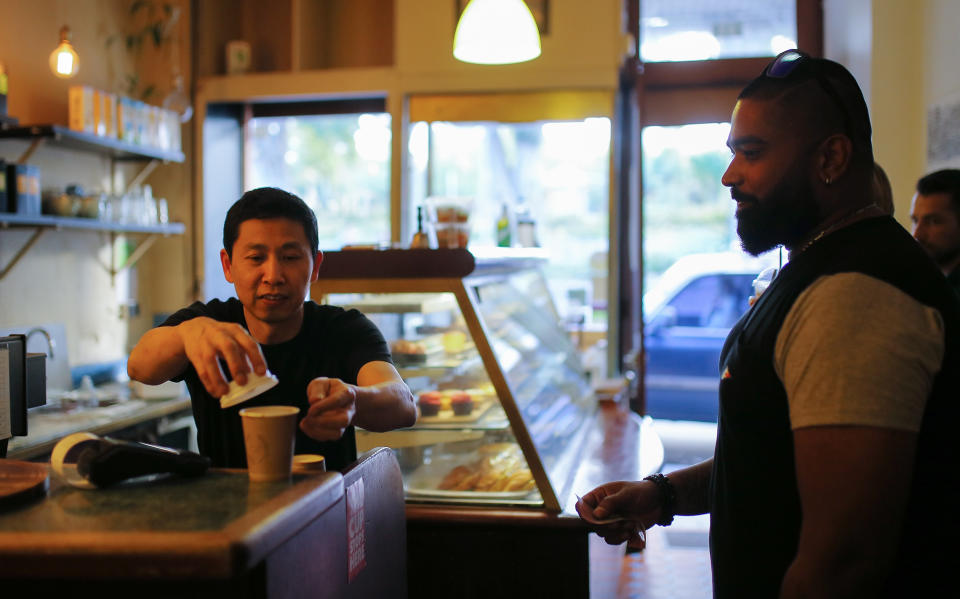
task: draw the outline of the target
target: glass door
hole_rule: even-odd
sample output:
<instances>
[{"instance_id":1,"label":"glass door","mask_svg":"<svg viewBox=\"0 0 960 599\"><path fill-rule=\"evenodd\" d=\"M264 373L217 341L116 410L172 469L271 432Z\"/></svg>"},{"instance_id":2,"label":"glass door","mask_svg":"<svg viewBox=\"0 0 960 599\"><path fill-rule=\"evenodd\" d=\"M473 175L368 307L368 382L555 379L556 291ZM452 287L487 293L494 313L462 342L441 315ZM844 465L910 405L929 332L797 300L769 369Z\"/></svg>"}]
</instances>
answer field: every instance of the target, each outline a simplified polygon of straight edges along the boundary
<instances>
[{"instance_id":1,"label":"glass door","mask_svg":"<svg viewBox=\"0 0 960 599\"><path fill-rule=\"evenodd\" d=\"M755 259L741 250L736 232L735 206L720 180L731 156L726 144L730 115L740 90L760 73L772 56L793 46L819 56L822 49L822 10L817 0L695 0L680 3L667 0L632 0L626 4L638 43L633 70L640 125L643 352L638 352L637 367L643 373L642 392L632 396L635 409L658 419L716 422L720 349L730 328L748 308L754 280L764 269L781 264L779 251Z\"/></svg>"}]
</instances>

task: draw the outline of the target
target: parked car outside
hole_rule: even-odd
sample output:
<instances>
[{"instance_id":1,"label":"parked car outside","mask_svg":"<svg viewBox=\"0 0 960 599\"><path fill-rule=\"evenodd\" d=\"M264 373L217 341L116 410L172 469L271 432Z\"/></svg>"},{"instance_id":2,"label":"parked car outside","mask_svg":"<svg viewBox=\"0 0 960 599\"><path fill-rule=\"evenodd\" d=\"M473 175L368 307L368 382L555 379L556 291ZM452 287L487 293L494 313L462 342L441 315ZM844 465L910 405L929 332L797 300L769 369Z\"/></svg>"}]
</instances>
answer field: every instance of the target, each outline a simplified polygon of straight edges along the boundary
<instances>
[{"instance_id":1,"label":"parked car outside","mask_svg":"<svg viewBox=\"0 0 960 599\"><path fill-rule=\"evenodd\" d=\"M643 305L645 319L644 340L646 355L645 389L646 393L646 413L657 419L716 422L718 417L719 357L725 340L731 328L750 307L750 298L755 292L753 284L763 270L780 267L779 252L772 252L757 258L738 252L687 255L671 265L644 296Z\"/></svg>"}]
</instances>

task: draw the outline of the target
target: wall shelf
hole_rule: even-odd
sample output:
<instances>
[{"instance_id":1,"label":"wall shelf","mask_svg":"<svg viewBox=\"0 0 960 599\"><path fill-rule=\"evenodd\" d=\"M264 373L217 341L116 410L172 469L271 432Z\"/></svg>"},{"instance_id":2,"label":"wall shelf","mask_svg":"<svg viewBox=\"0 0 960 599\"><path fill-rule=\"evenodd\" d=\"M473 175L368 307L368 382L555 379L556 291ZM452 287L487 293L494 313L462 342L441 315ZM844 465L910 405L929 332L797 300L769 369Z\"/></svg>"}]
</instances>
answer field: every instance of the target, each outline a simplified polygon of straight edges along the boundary
<instances>
[{"instance_id":1,"label":"wall shelf","mask_svg":"<svg viewBox=\"0 0 960 599\"><path fill-rule=\"evenodd\" d=\"M186 156L181 152L143 146L74 130L58 125L36 125L4 129L0 129L0 140L24 140L31 143L16 162L26 163L35 151L44 144L105 156L111 160L111 182L113 178L113 164L117 161L148 161L129 185L139 184L161 162L183 162ZM35 243L46 230L83 230L110 233L111 248L118 234L136 234L145 236L122 264L116 266L113 250L109 265L103 265L112 277L134 265L160 236L182 235L186 229L183 223L144 225L108 222L93 219L42 215L27 215L12 213L0 213L0 229L17 228L32 228L33 232L5 266L0 266L0 281L4 278Z\"/></svg>"},{"instance_id":2,"label":"wall shelf","mask_svg":"<svg viewBox=\"0 0 960 599\"><path fill-rule=\"evenodd\" d=\"M105 232L126 233L140 233L170 235L184 234L185 227L184 223L175 223L151 225L141 225L109 222L88 218L41 215L26 215L10 213L0 213L0 228L29 227L64 229L81 229Z\"/></svg>"},{"instance_id":3,"label":"wall shelf","mask_svg":"<svg viewBox=\"0 0 960 599\"><path fill-rule=\"evenodd\" d=\"M134 144L119 140L76 131L59 125L35 125L0 130L0 139L19 139L33 141L36 145L47 143L70 149L102 154L116 160L126 161L147 160L158 160L166 162L184 162L185 156L181 151L167 150ZM18 162L25 162L36 148L32 146L22 158Z\"/></svg>"},{"instance_id":4,"label":"wall shelf","mask_svg":"<svg viewBox=\"0 0 960 599\"><path fill-rule=\"evenodd\" d=\"M110 233L111 248L118 234L137 234L146 235L121 265L114 264L114 253L111 251L111 265L103 265L112 277L126 269L132 267L153 244L158 238L173 235L183 235L186 226L182 223L172 223L160 225L140 225L106 222L93 219L36 215L4 214L0 213L0 229L17 228L33 229L33 232L5 266L0 267L0 281L5 277L34 244L44 231L51 229L58 230L72 229Z\"/></svg>"}]
</instances>

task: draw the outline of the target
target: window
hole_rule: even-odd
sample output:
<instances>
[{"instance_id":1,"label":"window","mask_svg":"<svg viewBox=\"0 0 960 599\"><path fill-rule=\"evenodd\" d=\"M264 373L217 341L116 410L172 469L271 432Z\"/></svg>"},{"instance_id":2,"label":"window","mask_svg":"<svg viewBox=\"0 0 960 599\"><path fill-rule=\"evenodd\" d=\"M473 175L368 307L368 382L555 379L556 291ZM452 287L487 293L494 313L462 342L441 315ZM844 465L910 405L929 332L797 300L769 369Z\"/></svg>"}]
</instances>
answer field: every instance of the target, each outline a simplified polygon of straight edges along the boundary
<instances>
[{"instance_id":1,"label":"window","mask_svg":"<svg viewBox=\"0 0 960 599\"><path fill-rule=\"evenodd\" d=\"M675 326L705 328L715 328L730 329L748 308L748 299L751 293L751 283L755 277L751 275L717 274L698 278L685 287L669 304L675 316Z\"/></svg>"},{"instance_id":2,"label":"window","mask_svg":"<svg viewBox=\"0 0 960 599\"><path fill-rule=\"evenodd\" d=\"M720 179L730 160L730 152L725 144L729 131L729 123L711 123L667 127L653 126L642 129L644 220L643 240L645 289L649 289L669 266L686 254L729 251L739 249L731 198L728 190L720 184Z\"/></svg>"},{"instance_id":3,"label":"window","mask_svg":"<svg viewBox=\"0 0 960 599\"><path fill-rule=\"evenodd\" d=\"M497 222L505 208L513 217L515 227L523 214L535 221L535 242L546 250L549 262L544 271L560 318L604 331L607 323L608 252L610 231L611 95L594 92L551 92L542 94L437 97L421 96L411 99L411 127L409 141L407 221L415 223L416 211L428 197L453 197L470 199L469 249L497 246ZM515 230L514 245L523 238Z\"/></svg>"},{"instance_id":4,"label":"window","mask_svg":"<svg viewBox=\"0 0 960 599\"><path fill-rule=\"evenodd\" d=\"M665 333L671 330L665 323L676 322L673 308L664 304L678 288L679 274L731 272L748 279L779 261L775 252L740 265L743 255L735 231L734 206L720 179L731 157L725 143L730 115L739 91L762 71L773 55L794 46L818 57L822 52L822 8L820 0L627 0L628 21L638 41L637 59L625 65L624 80L631 81L640 132L641 198L620 199L628 205L620 210L627 218L641 220L641 282L622 286L629 294L639 287L643 296L641 319L632 311L627 315L643 329L643 351L628 353L643 373L642 392L634 396L634 409L663 418L716 420L716 366L720 345L713 340L748 306L742 292L715 288L714 298L736 298L695 316L705 325L699 329L676 327L677 337ZM695 372L702 379L695 409L687 380L677 388L675 375ZM699 343L708 332L712 340L706 345ZM620 303L629 304L634 298L627 294Z\"/></svg>"},{"instance_id":5,"label":"window","mask_svg":"<svg viewBox=\"0 0 960 599\"><path fill-rule=\"evenodd\" d=\"M548 250L549 258L546 275L560 314L572 317L584 305L593 307L586 319L604 325L606 321L605 277L608 233L610 120L606 118L590 118L572 122L495 123L489 122L415 124L411 131L410 148L412 161L424 183L413 196L412 209L429 196L471 197L470 242L471 247L496 245L496 223L504 208L516 218L522 214L530 215L535 223L535 242ZM595 270L599 272L599 281L594 285ZM428 160L430 182L426 181Z\"/></svg>"},{"instance_id":6,"label":"window","mask_svg":"<svg viewBox=\"0 0 960 599\"><path fill-rule=\"evenodd\" d=\"M363 244L389 241L391 237L390 188L391 118L381 98L350 100L290 102L266 102L255 104L212 104L208 106L204 127L204 252L204 295L206 299L234 296L233 286L224 280L218 255L224 218L229 207L247 190L264 186L278 187L301 196L317 215L320 250L340 249L345 244Z\"/></svg>"},{"instance_id":7,"label":"window","mask_svg":"<svg viewBox=\"0 0 960 599\"><path fill-rule=\"evenodd\" d=\"M774 56L783 51L797 46L797 9L795 0L688 0L681 2L674 0L640 0L640 58L647 62L690 61L729 58Z\"/></svg>"},{"instance_id":8,"label":"window","mask_svg":"<svg viewBox=\"0 0 960 599\"><path fill-rule=\"evenodd\" d=\"M332 114L281 116L255 116L248 122L246 189L267 186L279 187L298 195L313 209L317 216L321 249L338 249L347 244L374 243L390 240L390 168L391 118L387 112L365 112L356 114Z\"/></svg>"}]
</instances>

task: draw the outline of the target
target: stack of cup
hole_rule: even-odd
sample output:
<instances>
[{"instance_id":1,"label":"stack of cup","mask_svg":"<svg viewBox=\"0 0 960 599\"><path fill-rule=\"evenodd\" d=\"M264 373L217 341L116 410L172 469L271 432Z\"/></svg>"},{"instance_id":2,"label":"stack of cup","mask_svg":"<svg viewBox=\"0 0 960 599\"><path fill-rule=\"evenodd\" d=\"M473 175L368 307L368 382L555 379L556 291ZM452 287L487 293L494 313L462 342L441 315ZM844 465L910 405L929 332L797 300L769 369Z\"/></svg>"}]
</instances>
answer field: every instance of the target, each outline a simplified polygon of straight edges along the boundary
<instances>
[{"instance_id":1,"label":"stack of cup","mask_svg":"<svg viewBox=\"0 0 960 599\"><path fill-rule=\"evenodd\" d=\"M464 248L468 245L470 232L469 221L472 203L469 198L432 197L427 199L427 203L429 210L430 222L435 234L439 248Z\"/></svg>"}]
</instances>

